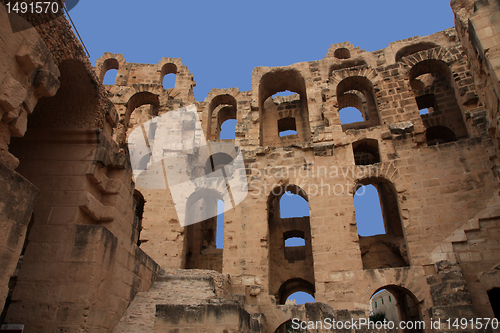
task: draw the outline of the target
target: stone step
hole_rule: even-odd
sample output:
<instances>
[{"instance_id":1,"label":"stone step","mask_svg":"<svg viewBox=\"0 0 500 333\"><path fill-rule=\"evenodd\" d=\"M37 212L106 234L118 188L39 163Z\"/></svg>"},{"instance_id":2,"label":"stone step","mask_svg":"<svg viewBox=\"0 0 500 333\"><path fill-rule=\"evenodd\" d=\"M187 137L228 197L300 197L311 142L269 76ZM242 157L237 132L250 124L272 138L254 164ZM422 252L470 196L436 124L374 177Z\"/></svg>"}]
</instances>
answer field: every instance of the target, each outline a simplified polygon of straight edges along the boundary
<instances>
[{"instance_id":1,"label":"stone step","mask_svg":"<svg viewBox=\"0 0 500 333\"><path fill-rule=\"evenodd\" d=\"M156 305L163 304L188 305L195 305L207 300L216 298L217 280L222 280L222 274L213 271L203 270L169 270L159 275L149 290L145 292L138 292L119 322L113 331L115 333L152 333L154 328Z\"/></svg>"}]
</instances>

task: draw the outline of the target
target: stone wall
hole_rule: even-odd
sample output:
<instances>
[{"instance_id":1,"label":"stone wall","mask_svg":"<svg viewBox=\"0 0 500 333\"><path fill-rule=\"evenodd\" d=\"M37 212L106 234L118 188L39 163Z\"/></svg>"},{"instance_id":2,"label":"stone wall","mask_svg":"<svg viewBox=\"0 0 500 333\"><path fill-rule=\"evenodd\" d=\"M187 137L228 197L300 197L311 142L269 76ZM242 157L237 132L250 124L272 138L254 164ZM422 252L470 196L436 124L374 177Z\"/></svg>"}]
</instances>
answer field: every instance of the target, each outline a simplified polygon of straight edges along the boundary
<instances>
[{"instance_id":1,"label":"stone wall","mask_svg":"<svg viewBox=\"0 0 500 333\"><path fill-rule=\"evenodd\" d=\"M44 332L53 330L105 332L134 326L132 311L147 311L148 330L282 332L291 319L314 320L329 317L350 319L368 316L370 296L384 288L395 297L401 320L424 321L428 328L434 319L488 317L494 314L488 292L500 286L498 240L499 215L497 114L498 110L497 40L495 16L499 9L495 1L452 1L457 27L430 35L393 42L383 50L368 52L347 42L332 45L324 59L281 67L258 67L253 70L251 91L241 92L237 88L213 89L203 101L194 101L194 77L180 59L163 58L156 64L127 63L121 54L104 53L93 69L64 16L40 23L35 16L7 17L4 5L0 5L0 58L0 177L8 195L0 195L1 228L5 231L1 251L0 297L6 300L2 321L25 324L28 332ZM134 168L151 166L151 161L129 161L136 147L127 145L131 131L170 111L194 104L205 136L195 140L217 143L230 159L241 151L246 169L242 176L248 183L248 196L224 214L224 249L217 249L215 217L183 228L179 223L185 216L199 216L202 208L214 211L218 200L193 201L178 215L170 189L147 189L135 185ZM353 197L360 186L373 185L379 193L385 234L359 237ZM308 201L309 216L281 219L279 200L287 190ZM312 294L318 303L302 306L282 305L295 290ZM196 150L184 154L201 165L190 171L192 178L207 175L207 156ZM234 140L220 140L221 124L230 118L237 121ZM344 124L339 115L347 107L357 108L364 120ZM115 85L101 85L109 69L118 69ZM284 246L286 238L302 237L306 245L293 248ZM14 33L13 27L24 19L37 27ZM207 181L222 199L226 182ZM162 294L169 299L153 308L144 304ZM176 75L175 87L162 87L164 75ZM151 140L166 127L148 127L146 137ZM161 267L169 270L168 277L157 277ZM296 130L296 135L279 136L284 130ZM294 93L289 96L275 96L284 90ZM195 269L211 269L219 272L201 273ZM224 280L222 289L210 284ZM176 131L169 140L181 140ZM154 154L169 154L158 147Z\"/></svg>"}]
</instances>

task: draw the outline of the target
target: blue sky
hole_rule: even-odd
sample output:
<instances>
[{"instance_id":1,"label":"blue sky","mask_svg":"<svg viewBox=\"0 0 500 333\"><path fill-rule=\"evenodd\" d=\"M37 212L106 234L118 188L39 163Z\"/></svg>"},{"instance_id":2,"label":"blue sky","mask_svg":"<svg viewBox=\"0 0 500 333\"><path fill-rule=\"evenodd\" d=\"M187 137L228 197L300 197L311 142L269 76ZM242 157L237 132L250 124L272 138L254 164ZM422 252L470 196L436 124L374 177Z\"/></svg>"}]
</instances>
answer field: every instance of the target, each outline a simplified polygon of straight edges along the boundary
<instances>
[{"instance_id":1,"label":"blue sky","mask_svg":"<svg viewBox=\"0 0 500 333\"><path fill-rule=\"evenodd\" d=\"M331 44L349 41L356 47L370 51L385 48L391 42L419 35L425 36L454 26L453 17L448 0L421 0L417 2L404 0L370 1L366 0L292 1L175 1L153 0L141 2L125 0L83 0L72 10L70 14L91 56L92 64L105 52L122 53L127 62L149 63L156 64L163 57L181 58L183 63L193 74L197 85L194 90L196 100L203 101L211 89L237 87L242 91L251 90L252 69L258 66L284 66L299 62L319 60L325 56ZM371 190L363 197L373 203L358 204L359 198L355 198L356 207L363 205L366 209L356 209L358 225L376 225L373 212L380 209L375 205L378 200L376 191ZM294 296L300 304L304 299ZM292 201L289 207L297 204ZM377 233L375 229L367 232Z\"/></svg>"},{"instance_id":2,"label":"blue sky","mask_svg":"<svg viewBox=\"0 0 500 333\"><path fill-rule=\"evenodd\" d=\"M163 57L181 58L183 63L193 74L198 86L194 88L196 100L203 101L212 88L239 87L241 91L251 90L251 77L253 68L259 66L282 66L305 61L319 60L325 56L331 44L347 41L368 51L372 51L384 48L391 42L419 35L424 36L453 26L453 16L448 0L421 0L417 2L404 0L391 0L377 1L359 0L300 1L175 1L153 0L140 2L127 0L82 0L69 12L90 54L92 63L105 52L122 53L128 62L150 63L155 64Z\"/></svg>"}]
</instances>

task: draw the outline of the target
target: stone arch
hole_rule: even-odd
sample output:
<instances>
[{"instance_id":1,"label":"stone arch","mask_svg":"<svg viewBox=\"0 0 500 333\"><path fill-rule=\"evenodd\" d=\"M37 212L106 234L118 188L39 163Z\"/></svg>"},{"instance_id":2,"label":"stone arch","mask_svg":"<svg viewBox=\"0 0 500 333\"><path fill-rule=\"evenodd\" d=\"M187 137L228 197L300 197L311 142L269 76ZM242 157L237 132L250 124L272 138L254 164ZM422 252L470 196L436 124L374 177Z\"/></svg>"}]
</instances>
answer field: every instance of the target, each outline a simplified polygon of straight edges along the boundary
<instances>
[{"instance_id":1,"label":"stone arch","mask_svg":"<svg viewBox=\"0 0 500 333\"><path fill-rule=\"evenodd\" d=\"M103 83L106 72L112 69L120 70L126 63L126 62L122 54L115 54L106 52L100 57L102 58L97 59L95 68L98 75L99 83Z\"/></svg>"},{"instance_id":2,"label":"stone arch","mask_svg":"<svg viewBox=\"0 0 500 333\"><path fill-rule=\"evenodd\" d=\"M164 86L163 85L163 80L165 76L169 74L173 74L176 75L176 81L174 87L169 89L175 89L176 84L177 86L178 69L177 67L174 63L168 62L164 64L163 63L160 74L160 85Z\"/></svg>"},{"instance_id":3,"label":"stone arch","mask_svg":"<svg viewBox=\"0 0 500 333\"><path fill-rule=\"evenodd\" d=\"M296 69L289 69L277 68L264 74L260 79L258 87L259 95L260 145L281 145L293 142L302 142L311 140L311 136L306 87L306 82L300 71ZM293 117L296 121L297 135L280 138L279 134L278 125L279 118ZM286 90L293 92L299 95L301 99L288 102L283 102L287 105L276 105L273 101L269 99L272 95Z\"/></svg>"},{"instance_id":4,"label":"stone arch","mask_svg":"<svg viewBox=\"0 0 500 333\"><path fill-rule=\"evenodd\" d=\"M310 286L304 290L294 290L297 291L305 291L314 294L314 287L315 283L310 220L309 216L286 218L281 218L280 211L280 198L288 191L298 195L308 201L307 193L299 186L292 184L282 184L274 188L269 194L267 202L268 210L268 234L269 268L268 272L269 276L269 294L274 296L279 303L283 304L289 294L283 299L285 291L290 290L295 284L289 285L292 287L283 289L287 282L296 281L303 281L293 288L305 285ZM289 233L304 235L305 246L299 246L295 249L285 247L285 239Z\"/></svg>"},{"instance_id":5,"label":"stone arch","mask_svg":"<svg viewBox=\"0 0 500 333\"><path fill-rule=\"evenodd\" d=\"M431 49L420 51L401 57L400 61L406 64L410 68L411 68L420 62L427 60L439 60L443 62L449 66L453 62L457 59L448 49L438 46Z\"/></svg>"},{"instance_id":6,"label":"stone arch","mask_svg":"<svg viewBox=\"0 0 500 333\"><path fill-rule=\"evenodd\" d=\"M464 138L468 138L468 133L458 99L455 87L456 83L453 79L454 75L450 65L453 61L453 55L449 52L442 48L436 48L420 52L401 58L404 62L411 66L407 77L409 89L413 92L418 109L426 112L421 112L421 118L424 126L427 128L438 125L444 126L452 130L458 139Z\"/></svg>"},{"instance_id":7,"label":"stone arch","mask_svg":"<svg viewBox=\"0 0 500 333\"><path fill-rule=\"evenodd\" d=\"M208 105L208 109L206 117L207 123L207 138L210 140L218 139L220 134L220 128L223 122L222 120L233 119L237 119L237 101L236 96L239 92L224 91L220 91L220 94L214 96L209 100Z\"/></svg>"},{"instance_id":8,"label":"stone arch","mask_svg":"<svg viewBox=\"0 0 500 333\"><path fill-rule=\"evenodd\" d=\"M337 48L334 52L334 57L338 59L347 59L351 58L351 53L349 49L344 47L340 47L342 48Z\"/></svg>"},{"instance_id":9,"label":"stone arch","mask_svg":"<svg viewBox=\"0 0 500 333\"><path fill-rule=\"evenodd\" d=\"M330 77L335 71L337 71L347 69L352 69L353 67L357 67L364 66L368 67L368 66L367 62L363 59L358 58L354 59L345 60L339 63L334 63L329 66L329 70L328 72Z\"/></svg>"},{"instance_id":10,"label":"stone arch","mask_svg":"<svg viewBox=\"0 0 500 333\"><path fill-rule=\"evenodd\" d=\"M276 299L279 304L284 304L289 296L296 292L305 292L309 294L314 298L315 293L315 285L308 281L300 278L293 278L284 282L280 287L278 292L278 296Z\"/></svg>"},{"instance_id":11,"label":"stone arch","mask_svg":"<svg viewBox=\"0 0 500 333\"><path fill-rule=\"evenodd\" d=\"M128 134L127 134L130 127L134 127L131 124L131 118L133 113L137 108L148 104L153 106L147 111L148 113L145 117L150 118L157 115L157 108L160 106L159 95L146 90L138 91L134 89L132 92L131 88L125 95L126 96L130 95L134 90L135 92L128 99L127 103L125 105L125 114L120 115L120 119L117 132L117 142L122 146L125 142ZM143 123L143 121L139 121L139 123Z\"/></svg>"},{"instance_id":12,"label":"stone arch","mask_svg":"<svg viewBox=\"0 0 500 333\"><path fill-rule=\"evenodd\" d=\"M402 61L402 57L407 57L411 55L419 52L424 51L438 47L440 47L438 45L432 42L420 42L418 43L412 44L401 47L396 53L395 57L395 61L398 62Z\"/></svg>"},{"instance_id":13,"label":"stone arch","mask_svg":"<svg viewBox=\"0 0 500 333\"><path fill-rule=\"evenodd\" d=\"M410 322L420 322L423 317L422 308L420 304L420 300L408 289L399 285L390 284L379 288L371 295L370 300L374 295L382 290L386 290L394 296L395 305L397 309L399 321ZM403 332L409 332L414 330L406 330ZM398 327L398 323L395 323L395 326Z\"/></svg>"},{"instance_id":14,"label":"stone arch","mask_svg":"<svg viewBox=\"0 0 500 333\"><path fill-rule=\"evenodd\" d=\"M349 107L356 107L362 114L364 121L346 124L341 124L344 131L348 129L355 129L371 127L380 125L380 120L378 112L378 108L375 95L375 85L379 79L377 73L369 67L362 68L354 68L336 71L332 72L330 80L336 91L339 112L342 108Z\"/></svg>"},{"instance_id":15,"label":"stone arch","mask_svg":"<svg viewBox=\"0 0 500 333\"><path fill-rule=\"evenodd\" d=\"M175 70L176 78L175 87L167 89L168 95L167 93L168 99L177 99L175 98L187 99L190 101L194 102L194 96L193 89L196 85L193 74L189 72L188 68L182 64L182 60L179 58L173 58L163 57L158 63L157 71L158 79L157 83L161 88L163 93L163 80L164 76L168 73L174 73Z\"/></svg>"},{"instance_id":16,"label":"stone arch","mask_svg":"<svg viewBox=\"0 0 500 333\"><path fill-rule=\"evenodd\" d=\"M353 45L348 41L347 42L343 42L330 45L330 47L326 56L326 58L334 58L342 60L352 58L358 56L359 54L364 52L364 50L361 50L360 47L356 47ZM348 51L349 57L343 57L340 55L343 55L348 54L344 51ZM341 51L344 54L340 54Z\"/></svg>"}]
</instances>

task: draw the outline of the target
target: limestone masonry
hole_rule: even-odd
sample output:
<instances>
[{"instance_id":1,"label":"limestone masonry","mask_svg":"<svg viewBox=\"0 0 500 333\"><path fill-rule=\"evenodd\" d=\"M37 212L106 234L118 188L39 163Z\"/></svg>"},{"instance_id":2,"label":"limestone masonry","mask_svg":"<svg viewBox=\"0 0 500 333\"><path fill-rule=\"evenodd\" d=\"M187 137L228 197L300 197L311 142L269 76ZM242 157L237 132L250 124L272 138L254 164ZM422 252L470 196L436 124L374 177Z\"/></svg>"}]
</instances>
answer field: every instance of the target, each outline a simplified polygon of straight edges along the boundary
<instances>
[{"instance_id":1,"label":"limestone masonry","mask_svg":"<svg viewBox=\"0 0 500 333\"><path fill-rule=\"evenodd\" d=\"M332 45L323 59L280 67L256 67L252 74L252 90L213 89L204 101L194 101L195 76L180 59L163 58L156 64L128 63L122 54L105 53L93 67L65 17L8 14L4 3L0 4L0 283L0 299L4 304L0 320L6 324L23 324L25 332L290 332L293 317L306 321L365 319L375 311L370 300L377 291L386 290L376 301L394 302L396 322L425 322L420 332L461 331L444 327L431 330L431 321L461 318L473 319L464 332L496 331L472 326L475 318L500 318L500 105L500 2L493 0L451 0L456 27L427 36L395 41L383 50L368 52L347 42ZM170 189L141 188L134 180L133 172L152 166L151 155L132 163L128 156L137 148L128 141L130 133L141 125L145 137L154 142L157 131L155 117L194 103L207 141L221 143L221 149L208 158L195 149L185 157L199 164L190 171L191 178L206 177L207 189L200 187L188 197L185 215L197 218L202 210L215 211L227 183L209 174L230 164L240 152L246 165L243 174L225 175L228 181L240 176L249 185L246 199L224 213L224 248L216 247L216 217L181 228ZM373 185L379 193L385 234L359 237L353 198L361 185ZM280 199L288 191L305 199L309 205L309 216L281 218ZM300 305L285 302L297 290L311 294L317 302ZM363 121L345 123L339 116L347 106L360 110ZM235 139L220 139L223 122L236 119ZM109 69L117 69L115 85L101 84ZM175 86L163 87L165 75L176 75ZM290 238L302 239L304 246L284 246ZM353 328L345 332L370 332L369 328ZM307 330L311 332L339 331L334 329ZM288 89L293 95L275 96Z\"/></svg>"}]
</instances>

